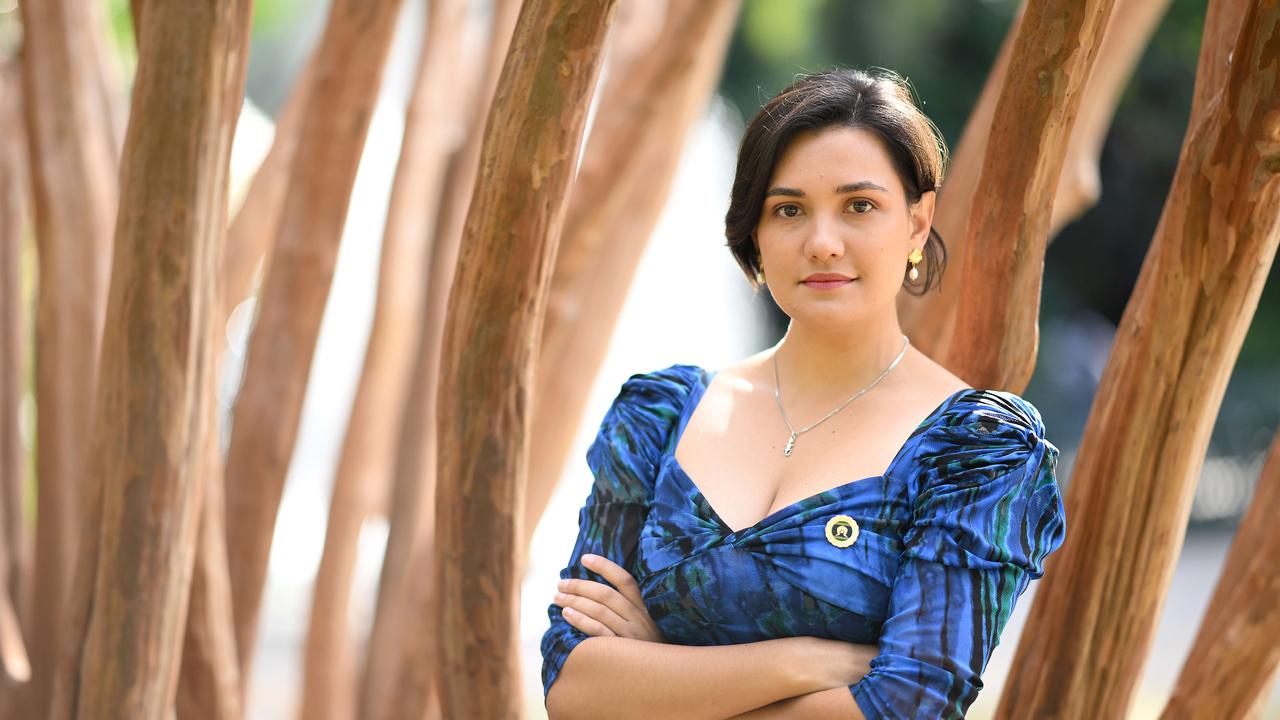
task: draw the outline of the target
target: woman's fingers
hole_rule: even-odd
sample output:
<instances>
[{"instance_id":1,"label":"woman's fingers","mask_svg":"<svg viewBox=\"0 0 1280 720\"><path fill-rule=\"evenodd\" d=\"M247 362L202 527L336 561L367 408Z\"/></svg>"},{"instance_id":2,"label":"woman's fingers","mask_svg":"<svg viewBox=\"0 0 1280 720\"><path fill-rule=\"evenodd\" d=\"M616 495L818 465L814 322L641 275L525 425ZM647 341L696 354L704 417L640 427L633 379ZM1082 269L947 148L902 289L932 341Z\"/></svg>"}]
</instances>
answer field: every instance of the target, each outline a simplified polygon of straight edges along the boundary
<instances>
[{"instance_id":1,"label":"woman's fingers","mask_svg":"<svg viewBox=\"0 0 1280 720\"><path fill-rule=\"evenodd\" d=\"M614 634L622 634L628 622L628 618L622 616L606 604L591 597L578 594L561 592L556 594L555 603L563 608L571 608L612 630ZM618 600L622 600L619 595Z\"/></svg>"},{"instance_id":2,"label":"woman's fingers","mask_svg":"<svg viewBox=\"0 0 1280 720\"><path fill-rule=\"evenodd\" d=\"M625 599L638 609L646 609L642 594L635 580L627 570L606 557L592 554L586 554L582 556L582 563L589 569L604 577L622 594Z\"/></svg>"},{"instance_id":3,"label":"woman's fingers","mask_svg":"<svg viewBox=\"0 0 1280 720\"><path fill-rule=\"evenodd\" d=\"M632 621L637 611L628 600L615 589L605 584L583 579L566 579L557 583L561 594L583 598L607 609L615 616L624 622ZM609 625L607 618L588 608L577 608ZM555 601L560 604L560 593Z\"/></svg>"},{"instance_id":4,"label":"woman's fingers","mask_svg":"<svg viewBox=\"0 0 1280 720\"><path fill-rule=\"evenodd\" d=\"M600 636L616 636L616 634L602 623L581 613L576 611L572 608L563 608L562 614L566 621L583 632L593 637Z\"/></svg>"}]
</instances>

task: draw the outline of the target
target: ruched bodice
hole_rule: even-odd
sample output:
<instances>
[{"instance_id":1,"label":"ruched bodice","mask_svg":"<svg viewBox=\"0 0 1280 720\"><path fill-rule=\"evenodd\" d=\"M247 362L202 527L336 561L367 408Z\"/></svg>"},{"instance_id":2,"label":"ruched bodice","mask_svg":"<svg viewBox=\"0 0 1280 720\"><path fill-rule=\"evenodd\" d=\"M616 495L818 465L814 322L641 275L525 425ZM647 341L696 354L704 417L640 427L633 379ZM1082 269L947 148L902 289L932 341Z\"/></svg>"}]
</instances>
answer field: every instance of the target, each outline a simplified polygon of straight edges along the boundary
<instances>
[{"instance_id":1,"label":"ruched bodice","mask_svg":"<svg viewBox=\"0 0 1280 720\"><path fill-rule=\"evenodd\" d=\"M720 517L673 455L683 430L714 373L691 364L630 376L611 405L586 456L596 480L579 516L579 535L562 578L604 579L579 564L583 553L601 554L628 569L638 581L650 614L668 642L689 645L731 644L803 635L880 645L869 674L849 690L867 718L961 718L982 687L980 676L1018 597L1043 571L1043 561L1065 540L1065 515L1055 473L1058 449L1046 439L1038 411L1017 394L967 388L948 397L917 426L882 475L856 479L778 509L751 526L734 531ZM549 606L550 627L542 639L544 693L550 689L571 649L588 636L566 622L555 604ZM829 541L828 523L851 517L858 527L852 543Z\"/></svg>"}]
</instances>

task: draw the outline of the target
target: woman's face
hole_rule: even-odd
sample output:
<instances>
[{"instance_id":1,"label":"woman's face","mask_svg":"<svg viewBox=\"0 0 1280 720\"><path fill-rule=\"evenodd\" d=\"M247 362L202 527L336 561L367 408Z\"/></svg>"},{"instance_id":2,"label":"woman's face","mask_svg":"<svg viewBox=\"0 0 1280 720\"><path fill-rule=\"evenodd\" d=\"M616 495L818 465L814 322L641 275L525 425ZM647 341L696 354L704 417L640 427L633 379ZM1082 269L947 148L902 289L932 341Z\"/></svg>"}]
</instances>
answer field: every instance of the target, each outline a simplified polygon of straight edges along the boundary
<instances>
[{"instance_id":1,"label":"woman's face","mask_svg":"<svg viewBox=\"0 0 1280 720\"><path fill-rule=\"evenodd\" d=\"M780 308L792 319L832 327L849 324L874 313L896 313L895 300L903 281L911 248L924 248L933 214L934 192L925 192L919 202L909 208L902 185L888 155L875 135L863 129L835 127L796 135L781 154L768 187L762 212L756 227L756 241L769 290ZM837 274L849 279L832 282L806 281L812 274Z\"/></svg>"}]
</instances>

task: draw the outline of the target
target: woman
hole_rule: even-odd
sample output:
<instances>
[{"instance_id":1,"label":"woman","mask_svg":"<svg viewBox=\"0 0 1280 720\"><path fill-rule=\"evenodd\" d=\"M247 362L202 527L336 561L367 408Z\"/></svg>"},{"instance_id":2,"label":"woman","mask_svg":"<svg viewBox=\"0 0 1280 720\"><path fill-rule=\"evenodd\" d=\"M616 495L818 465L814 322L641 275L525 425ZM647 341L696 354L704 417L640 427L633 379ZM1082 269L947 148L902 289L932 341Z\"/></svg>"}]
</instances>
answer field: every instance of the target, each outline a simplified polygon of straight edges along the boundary
<instances>
[{"instance_id":1,"label":"woman","mask_svg":"<svg viewBox=\"0 0 1280 720\"><path fill-rule=\"evenodd\" d=\"M946 151L937 129L914 105L905 82L894 74L838 69L803 77L767 103L749 123L741 145L726 226L728 246L757 289L765 284L791 323L779 344L717 372L682 364L629 377L614 400L586 457L596 480L580 516L580 531L542 639L544 692L550 717L743 718L962 718L982 687L981 674L1017 599L1065 538L1065 514L1055 474L1058 449L1047 440L1038 409L1014 393L973 388L912 347L900 328L895 301L900 289L922 294L942 278L946 249L931 223Z\"/></svg>"}]
</instances>

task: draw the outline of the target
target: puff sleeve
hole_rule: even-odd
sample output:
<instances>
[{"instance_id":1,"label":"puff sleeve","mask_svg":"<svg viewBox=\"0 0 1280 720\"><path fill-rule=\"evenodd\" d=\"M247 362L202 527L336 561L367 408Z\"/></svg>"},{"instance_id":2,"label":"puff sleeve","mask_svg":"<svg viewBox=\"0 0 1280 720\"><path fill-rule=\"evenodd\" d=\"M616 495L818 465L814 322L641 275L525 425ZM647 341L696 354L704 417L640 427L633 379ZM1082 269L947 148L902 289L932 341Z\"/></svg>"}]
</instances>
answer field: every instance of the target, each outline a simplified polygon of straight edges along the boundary
<instances>
[{"instance_id":1,"label":"puff sleeve","mask_svg":"<svg viewBox=\"0 0 1280 720\"><path fill-rule=\"evenodd\" d=\"M962 718L982 687L982 673L1017 600L1032 580L1042 576L1044 559L1065 541L1065 513L1056 476L1058 449L1044 437L1044 427L1036 408L1022 398L1007 392L981 391L973 402L928 431L922 445L912 521L905 534L901 565L893 587L876 657L870 663L870 672L850 688L859 709L870 720Z\"/></svg>"},{"instance_id":2,"label":"puff sleeve","mask_svg":"<svg viewBox=\"0 0 1280 720\"><path fill-rule=\"evenodd\" d=\"M696 366L672 366L663 370L632 375L623 385L605 415L596 437L586 452L587 463L594 476L592 489L579 513L579 532L567 566L560 573L560 578L588 579L611 585L601 576L585 568L580 561L583 554L603 555L636 575L636 547L652 500L655 477L662 451L691 387L690 373ZM562 617L560 605L551 604L548 609L550 624L541 641L544 700L571 651L589 636L571 625Z\"/></svg>"}]
</instances>

